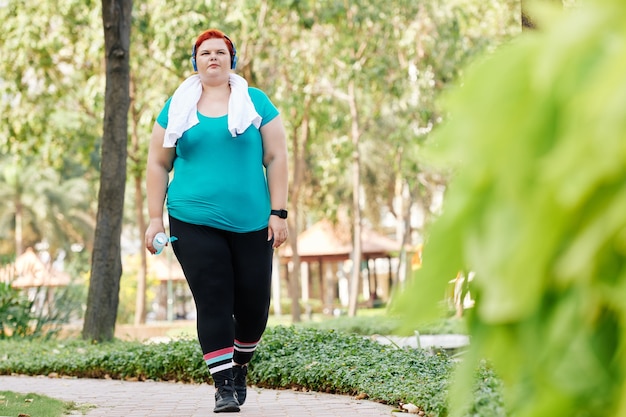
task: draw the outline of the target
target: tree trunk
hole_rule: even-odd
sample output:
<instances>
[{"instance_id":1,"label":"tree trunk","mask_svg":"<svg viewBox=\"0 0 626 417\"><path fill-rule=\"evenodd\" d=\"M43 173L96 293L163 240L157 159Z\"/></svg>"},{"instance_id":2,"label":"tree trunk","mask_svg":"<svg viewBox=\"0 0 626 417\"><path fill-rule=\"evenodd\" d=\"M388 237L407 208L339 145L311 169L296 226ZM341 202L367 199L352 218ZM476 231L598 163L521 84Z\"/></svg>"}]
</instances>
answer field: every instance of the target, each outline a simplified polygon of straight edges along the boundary
<instances>
[{"instance_id":1,"label":"tree trunk","mask_svg":"<svg viewBox=\"0 0 626 417\"><path fill-rule=\"evenodd\" d=\"M135 325L145 324L146 320L146 299L147 277L147 252L144 245L144 240L140 238L140 246L139 250L140 256L140 267L137 276L136 301L134 321ZM144 236L146 229L146 223L143 208L143 188L142 190L143 178L141 175L136 175L134 180L135 184L135 205L136 209L137 225L140 232L140 237Z\"/></svg>"},{"instance_id":2,"label":"tree trunk","mask_svg":"<svg viewBox=\"0 0 626 417\"><path fill-rule=\"evenodd\" d=\"M140 265L137 274L136 300L134 320L135 325L145 324L146 320L146 299L147 277L147 251L145 248L143 237L146 230L146 221L144 211L144 198L143 189L145 166L140 144L140 136L138 132L139 115L134 104L136 95L136 85L131 77L130 84L130 107L132 128L131 139L131 153L129 157L133 164L130 170L134 179L135 197L135 209L137 226L140 238L139 242Z\"/></svg>"},{"instance_id":3,"label":"tree trunk","mask_svg":"<svg viewBox=\"0 0 626 417\"><path fill-rule=\"evenodd\" d=\"M119 287L122 270L120 241L123 213L126 172L128 112L130 102L129 91L129 54L132 0L102 0L106 71L105 105L103 127L100 187L98 197L98 209L86 312L82 335L84 339L100 341L112 340L114 334L119 298Z\"/></svg>"},{"instance_id":4,"label":"tree trunk","mask_svg":"<svg viewBox=\"0 0 626 417\"><path fill-rule=\"evenodd\" d=\"M353 205L352 203L353 219L352 229L353 235L352 270L350 282L349 307L348 315L352 317L356 316L357 311L359 287L361 279L360 268L362 251L361 226L360 193L360 153L359 148L360 134L358 120L358 113L353 79L348 84L349 92L349 100L351 116L351 133L353 148L352 170L353 188Z\"/></svg>"},{"instance_id":5,"label":"tree trunk","mask_svg":"<svg viewBox=\"0 0 626 417\"><path fill-rule=\"evenodd\" d=\"M289 241L292 251L292 258L293 270L289 277L290 293L292 298L291 303L291 310L292 322L296 323L301 321L301 311L299 302L301 293L300 280L301 282L301 263L298 251L298 237L300 230L300 222L298 209L302 185L304 181L306 151L309 138L309 113L310 99L307 98L304 105L302 118L300 124L294 128L292 137L293 169L292 181L290 185L290 197L293 216L290 216L289 224Z\"/></svg>"},{"instance_id":6,"label":"tree trunk","mask_svg":"<svg viewBox=\"0 0 626 417\"><path fill-rule=\"evenodd\" d=\"M17 257L24 253L23 242L23 205L21 201L19 193L17 193L14 204L15 206L15 243L16 257Z\"/></svg>"}]
</instances>

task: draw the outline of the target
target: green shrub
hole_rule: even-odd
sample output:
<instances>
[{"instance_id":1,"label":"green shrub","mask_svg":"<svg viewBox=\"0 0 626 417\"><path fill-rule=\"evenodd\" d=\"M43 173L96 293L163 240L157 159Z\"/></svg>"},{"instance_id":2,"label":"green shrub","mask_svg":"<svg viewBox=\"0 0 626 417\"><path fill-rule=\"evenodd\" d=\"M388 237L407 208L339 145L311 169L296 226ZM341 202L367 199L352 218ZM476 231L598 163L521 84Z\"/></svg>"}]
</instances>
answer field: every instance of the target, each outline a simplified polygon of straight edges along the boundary
<instances>
[{"instance_id":1,"label":"green shrub","mask_svg":"<svg viewBox=\"0 0 626 417\"><path fill-rule=\"evenodd\" d=\"M451 375L456 363L444 354L431 355L422 350L400 349L376 343L368 338L334 331L295 327L276 326L267 330L250 365L249 378L250 383L269 388L293 388L343 394L364 394L372 400L390 404L413 403L426 411L428 415L445 417L448 413L447 394ZM211 377L203 360L200 348L194 337L165 343L144 344L137 342L114 341L109 343L93 344L80 340L0 340L0 374L46 375L51 373L79 377L196 382L211 382ZM467 416L504 417L498 379L484 363L477 370L475 387L476 399Z\"/></svg>"},{"instance_id":2,"label":"green shrub","mask_svg":"<svg viewBox=\"0 0 626 417\"><path fill-rule=\"evenodd\" d=\"M82 306L80 300L84 298L82 293L83 287L76 285L70 285L55 292L54 302L48 302L44 308L37 309L34 302L29 300L22 290L14 288L8 283L0 283L0 340L12 337L21 338L29 337L36 338L56 336L62 325L80 314ZM47 291L45 287L35 288L38 297L40 291Z\"/></svg>"},{"instance_id":3,"label":"green shrub","mask_svg":"<svg viewBox=\"0 0 626 417\"><path fill-rule=\"evenodd\" d=\"M300 387L317 391L347 394L365 393L372 399L394 404L401 402L411 402L435 414L445 413L444 395L452 363L444 356L430 356L422 351L397 349L379 344L365 338L336 332L301 328L275 327L266 334L250 367L253 371L251 380L261 386L289 388Z\"/></svg>"},{"instance_id":4,"label":"green shrub","mask_svg":"<svg viewBox=\"0 0 626 417\"><path fill-rule=\"evenodd\" d=\"M32 318L31 311L32 303L19 291L15 289L8 283L0 282L0 339L5 339L13 336L20 337L26 337L33 333L31 324Z\"/></svg>"}]
</instances>

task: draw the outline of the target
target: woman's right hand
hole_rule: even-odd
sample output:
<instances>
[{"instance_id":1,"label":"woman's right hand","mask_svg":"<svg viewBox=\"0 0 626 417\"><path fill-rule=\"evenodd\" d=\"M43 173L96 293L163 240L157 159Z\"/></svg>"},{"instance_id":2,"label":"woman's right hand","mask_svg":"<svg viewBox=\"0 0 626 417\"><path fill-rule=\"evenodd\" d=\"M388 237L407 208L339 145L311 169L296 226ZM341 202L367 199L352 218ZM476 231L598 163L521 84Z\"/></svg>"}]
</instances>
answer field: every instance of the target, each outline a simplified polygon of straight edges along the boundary
<instances>
[{"instance_id":1,"label":"woman's right hand","mask_svg":"<svg viewBox=\"0 0 626 417\"><path fill-rule=\"evenodd\" d=\"M157 221L155 218L155 221L151 221L146 230L145 235L145 247L151 254L155 254L157 251L153 245L153 241L156 234L165 231L162 221Z\"/></svg>"},{"instance_id":2,"label":"woman's right hand","mask_svg":"<svg viewBox=\"0 0 626 417\"><path fill-rule=\"evenodd\" d=\"M175 156L175 148L164 148L163 143L166 130L155 121L152 133L148 155L146 171L146 189L148 212L150 218L150 222L145 233L145 247L152 254L157 253L152 244L153 240L157 233L164 232L163 215L163 208L168 184L169 176Z\"/></svg>"}]
</instances>

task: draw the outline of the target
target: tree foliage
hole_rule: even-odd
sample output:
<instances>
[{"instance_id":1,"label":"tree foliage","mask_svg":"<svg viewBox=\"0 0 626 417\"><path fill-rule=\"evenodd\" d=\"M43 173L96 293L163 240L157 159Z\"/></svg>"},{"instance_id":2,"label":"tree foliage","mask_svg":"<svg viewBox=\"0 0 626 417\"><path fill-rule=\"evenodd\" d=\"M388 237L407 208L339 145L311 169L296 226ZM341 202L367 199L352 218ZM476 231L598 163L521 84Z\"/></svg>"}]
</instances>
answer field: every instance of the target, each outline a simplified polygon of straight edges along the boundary
<instances>
[{"instance_id":1,"label":"tree foliage","mask_svg":"<svg viewBox=\"0 0 626 417\"><path fill-rule=\"evenodd\" d=\"M90 248L94 221L93 185L95 181L100 133L98 121L101 117L101 62L95 54L101 49L102 36L93 30L93 22L98 16L98 11L91 2L64 1L60 4L43 4L28 0L3 2L0 6L0 19L3 23L3 30L0 34L0 173L3 177L0 192L7 203L0 206L0 229L5 239L1 249L3 253L20 254L24 247L46 240L53 258L62 251L72 257L71 244Z\"/></svg>"},{"instance_id":2,"label":"tree foliage","mask_svg":"<svg viewBox=\"0 0 626 417\"><path fill-rule=\"evenodd\" d=\"M400 0L319 1L217 0L207 2L148 0L133 7L130 65L130 92L127 171L129 180L125 198L124 235L142 252L142 187L148 138L157 113L182 80L191 74L190 55L193 39L207 27L220 27L235 40L240 57L238 70L252 85L266 91L280 110L290 136L290 155L300 160L299 197L291 202L290 212L302 211L298 231L322 217L337 218L348 211L353 187L347 168L352 157L351 120L346 94L352 84L359 117L364 222L376 226L382 217L380 206L400 219L415 206L429 207L429 192L442 181L421 162L421 144L441 117L434 98L460 75L460 65L480 51L506 39L518 30L519 3L515 0L456 0L452 1ZM0 3L0 19L3 23L0 48L0 152L12 155L19 164L43 172L54 168L61 184L80 177L89 189L67 187L63 191L67 197L88 199L80 206L85 223L95 224L95 201L100 185L105 89L105 52L101 26L102 9L98 1L60 0L54 4L10 0ZM32 242L44 238L62 243L67 253L72 242L91 248L94 230L77 234L74 227L43 227L50 219L44 216L35 220L45 232L29 234ZM12 236L15 222L8 210L0 209L6 216L0 226L3 235ZM404 210L397 210L394 201L404 197L409 194ZM0 250L11 255L16 248L5 241ZM56 219L64 223L78 216L60 216L56 211Z\"/></svg>"},{"instance_id":3,"label":"tree foliage","mask_svg":"<svg viewBox=\"0 0 626 417\"><path fill-rule=\"evenodd\" d=\"M0 63L0 89L2 93L0 103L0 150L4 153L12 153L16 155L35 155L43 159L45 163L61 170L65 168L63 161L75 158L87 166L94 142L99 136L99 131L91 129L101 114L102 93L101 60L97 54L103 46L102 36L94 29L93 22L100 16L95 2L70 0L59 3L44 3L27 0L23 1L9 1L0 6L0 18L3 23L3 30L0 36L0 49L2 56ZM72 148L72 155L66 152Z\"/></svg>"},{"instance_id":4,"label":"tree foliage","mask_svg":"<svg viewBox=\"0 0 626 417\"><path fill-rule=\"evenodd\" d=\"M72 245L78 242L90 247L93 227L91 196L88 182L82 178L63 178L61 174L50 166L41 166L30 158L10 156L0 156L0 198L4 202L0 207L0 230L11 230L4 235L4 251L20 255L27 248L43 242L53 258L59 255L67 255L71 258L70 249Z\"/></svg>"},{"instance_id":5,"label":"tree foliage","mask_svg":"<svg viewBox=\"0 0 626 417\"><path fill-rule=\"evenodd\" d=\"M131 124L139 140L129 162L130 173L143 173L146 140L157 112L182 79L191 74L189 57L192 41L205 27L218 26L235 38L240 56L239 72L254 85L265 89L283 112L288 128L298 125L302 108L310 108L310 142L306 144L305 205L314 216L334 215L350 191L349 178L344 174L346 161L352 155L345 137L350 128L345 117L347 108L339 93L345 93L349 79L361 79L355 89L364 110L364 178L373 184L389 184L383 177L388 171L376 168L393 160L398 148L413 148L437 116L433 98L457 76L459 65L484 47L511 36L517 1L509 0L483 2L456 0L452 2L396 1L382 5L377 1L343 2L274 2L246 0L202 3L181 1L174 4L154 0L134 8L131 63L132 89ZM96 185L104 106L103 38L98 29L100 14L98 3L64 0L56 7L30 2L8 2L0 11L4 26L2 37L2 128L0 145L5 153L33 156L65 173L86 177ZM408 180L415 177L415 164L407 162L395 170ZM379 205L382 187L371 188L367 200ZM350 15L354 30L361 26L361 31L343 29L344 19ZM66 163L68 159L82 163L82 173ZM372 223L377 223L376 215L368 206ZM390 152L389 160L376 159Z\"/></svg>"},{"instance_id":6,"label":"tree foliage","mask_svg":"<svg viewBox=\"0 0 626 417\"><path fill-rule=\"evenodd\" d=\"M626 335L626 310L624 304L626 276L626 85L622 70L626 65L626 6L623 2L605 0L566 12L563 18L554 19L545 31L526 34L474 66L463 83L445 101L451 120L437 131L429 148L433 161L454 167L454 176L444 203L443 215L433 224L424 252L424 262L404 300L405 311L422 318L440 311L438 304L449 280L460 270L473 270L476 274L470 289L477 302L467 319L472 337L471 352L464 363L466 382L473 366L482 358L488 358L505 382L509 407L515 416L605 416L626 414L626 360L622 340ZM544 13L536 13L538 21L545 19Z\"/></svg>"}]
</instances>

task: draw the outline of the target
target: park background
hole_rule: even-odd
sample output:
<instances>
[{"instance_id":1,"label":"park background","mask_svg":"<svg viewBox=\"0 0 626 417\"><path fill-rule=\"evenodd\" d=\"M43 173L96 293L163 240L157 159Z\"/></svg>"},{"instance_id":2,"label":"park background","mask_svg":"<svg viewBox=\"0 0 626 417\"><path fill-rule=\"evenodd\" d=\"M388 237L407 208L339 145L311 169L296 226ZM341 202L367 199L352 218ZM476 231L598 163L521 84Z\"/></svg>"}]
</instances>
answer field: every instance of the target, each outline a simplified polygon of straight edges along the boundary
<instances>
[{"instance_id":1,"label":"park background","mask_svg":"<svg viewBox=\"0 0 626 417\"><path fill-rule=\"evenodd\" d=\"M311 361L295 351L298 375L275 368L272 348L285 360L287 342L305 334L297 329L269 329L269 352L261 352L256 377L267 382L278 375L291 383L312 371L320 389L341 376L333 360L364 360L357 368L401 377L402 384L378 398L394 403L410 397L435 415L447 415L446 391L450 389L457 407L472 387L468 382L479 368L473 407L481 415L505 415L486 357L505 383L506 407L516 415L587 416L623 415L626 409L624 390L624 269L625 98L623 70L626 35L623 24L626 12L622 1L600 0L563 14L562 2L538 2L530 23L519 13L506 14L512 33L481 24L497 10L510 12L519 5L492 2L405 3L396 16L396 3L378 6L331 3L260 4L252 32L276 10L291 11L283 16L303 18L296 32L318 35L318 53L296 75L272 64L277 56L291 62L307 62L312 36L282 56L274 55L282 41L291 39L282 25L279 36L259 52L273 58L262 67L272 81L293 76L289 89L266 88L280 100L304 97L303 106L290 107L293 165L292 238L324 219L349 230L353 241L352 264L362 265L359 235L370 229L401 242L396 280L409 269L408 254L425 241L423 259L411 257L414 270L398 304L414 325L416 317L437 316L451 276L477 272L471 288L478 307L466 311L472 342L461 362L459 384L448 386L449 361L443 357L435 369L421 366L440 357L412 351L399 352L410 364L393 367L396 351L361 354L332 351L326 371L310 370ZM43 4L27 19L20 12L24 3L3 2L0 7L9 22L3 42L10 64L2 83L6 142L2 142L5 183L17 190L37 190L35 202L59 199L48 189L63 190L60 200L71 202L81 188L60 181L73 167L79 179L91 179L91 218L85 209L50 210L47 204L32 204L34 214L24 229L24 217L13 215L15 252L8 251L7 260L24 250L24 236L55 229L57 222L35 222L44 218L82 220L97 217L92 245L70 226L71 251L52 252L48 240L34 248L58 264L84 268L92 254L91 269L74 275L91 278L85 310L84 282L73 287L76 310L66 306L58 311L87 311L83 337L108 338L117 318L123 247L118 237L129 236L123 205L127 182L127 161L134 161L127 145L143 143L127 136L127 105L133 114L137 97L133 78L124 79L124 59L134 75L130 50L131 15L128 2L102 2L105 33L106 87L103 105L106 122L101 137L72 136L90 131L83 121L99 95L84 98L83 106L67 107L57 81L66 82L72 92L87 72L72 71L71 58L84 56L97 39L80 49L64 48L69 43L53 36L68 17L81 16L79 8L60 8L39 22ZM358 297L363 268L350 268L348 314L355 315L361 303L375 305L371 291ZM5 369L33 369L27 350L6 344ZM330 333L310 335L311 352L346 345ZM290 292L301 283L296 258L287 277ZM143 262L139 262L135 302L142 305ZM11 308L25 306L11 287L3 284ZM364 390L372 394L385 385L369 373ZM77 370L74 356L68 366L80 375L94 371L94 361ZM102 165L92 178L78 160ZM540 28L524 36L520 34L519 20ZM335 391L352 392L359 383L351 379ZM299 299L292 297L292 321L298 321ZM138 372L136 360L126 362L123 374ZM442 213L434 202L444 189L446 196ZM79 39L79 25L67 29L68 38ZM330 70L319 77L308 77L310 68ZM381 167L389 177L381 183L374 181ZM43 178L55 178L59 186L45 188ZM24 206L19 198L11 200L16 214ZM43 174L29 189L22 182ZM265 72L249 67L251 80ZM442 95L450 115L437 106ZM423 381L433 381L438 388L420 386ZM344 133L323 135L330 127ZM29 320L18 330L32 331ZM48 53L62 49L61 59ZM235 22L247 13L239 8ZM538 3L559 5L543 9ZM47 366L43 356L36 366Z\"/></svg>"},{"instance_id":2,"label":"park background","mask_svg":"<svg viewBox=\"0 0 626 417\"><path fill-rule=\"evenodd\" d=\"M40 310L73 310L71 320L79 324L86 309L86 293L90 275L115 282L115 275L121 271L119 307L113 312L114 301L101 308L118 322L140 325L148 321L193 317L193 306L170 249L158 257L150 257L143 245L146 216L144 173L149 137L157 112L181 81L191 74L190 51L196 36L208 27L219 27L235 41L239 58L237 72L270 96L285 119L290 154L289 241L277 254L272 309L277 314L289 314L294 322L311 313L356 315L357 308L385 304L418 262L425 226L439 210L448 175L423 163L420 149L443 117L436 98L460 77L467 62L520 34L520 1L407 1L284 2L280 1L134 2L130 32L128 138L114 145L126 164L126 172L103 161L103 120L105 108L105 49L99 1L4 2L0 7L4 29L1 36L0 165L2 205L0 212L0 252L6 280L28 290ZM104 186L122 185L123 207L115 206L114 198L102 199L101 214L122 210L121 243L112 235L97 254L119 246L123 268L93 268L99 193ZM319 224L325 225L328 242L318 240L318 252L329 256L305 258L294 237ZM48 287L37 274L49 274ZM103 220L111 230L115 217ZM370 254L369 244L383 242Z\"/></svg>"}]
</instances>

